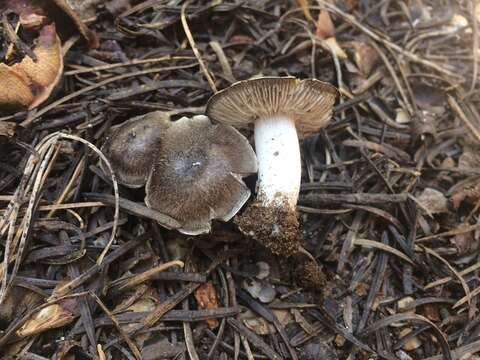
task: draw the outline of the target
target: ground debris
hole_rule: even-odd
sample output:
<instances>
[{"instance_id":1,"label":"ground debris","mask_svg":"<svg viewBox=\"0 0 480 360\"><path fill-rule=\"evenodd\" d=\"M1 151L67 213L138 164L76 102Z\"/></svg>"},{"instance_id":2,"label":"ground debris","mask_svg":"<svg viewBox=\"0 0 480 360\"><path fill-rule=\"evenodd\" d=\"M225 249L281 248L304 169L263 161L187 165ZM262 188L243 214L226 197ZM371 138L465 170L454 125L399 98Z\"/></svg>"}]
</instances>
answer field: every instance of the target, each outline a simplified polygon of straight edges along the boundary
<instances>
[{"instance_id":1,"label":"ground debris","mask_svg":"<svg viewBox=\"0 0 480 360\"><path fill-rule=\"evenodd\" d=\"M22 356L33 359L153 359L158 358L239 359L476 359L480 353L478 305L480 290L478 252L480 245L480 161L479 4L475 1L305 1L152 1L142 0L78 1L8 0L17 7L32 3L48 6L40 13L4 11L0 20L0 62L9 68L41 65L38 27L52 26L53 19L62 44L55 41L57 60L61 48L62 72L49 71L49 80L41 86L22 80L16 84L26 91L19 100L22 111L0 109L0 348L0 357ZM262 212L253 196L233 223L212 222L212 233L196 237L177 233L179 220L144 206L145 191L119 186L98 156L111 128L139 115L161 110L171 121L204 113L209 96L235 82L257 76L288 76L324 80L337 86L341 94L329 126L302 141L302 186L296 215ZM48 97L33 110L27 110L31 101L46 92ZM68 3L81 14L73 19L63 6ZM253 175L245 180L254 195L256 179ZM17 97L4 86L0 94ZM244 234L256 233L257 242ZM271 224L292 224L281 229Z\"/></svg>"}]
</instances>

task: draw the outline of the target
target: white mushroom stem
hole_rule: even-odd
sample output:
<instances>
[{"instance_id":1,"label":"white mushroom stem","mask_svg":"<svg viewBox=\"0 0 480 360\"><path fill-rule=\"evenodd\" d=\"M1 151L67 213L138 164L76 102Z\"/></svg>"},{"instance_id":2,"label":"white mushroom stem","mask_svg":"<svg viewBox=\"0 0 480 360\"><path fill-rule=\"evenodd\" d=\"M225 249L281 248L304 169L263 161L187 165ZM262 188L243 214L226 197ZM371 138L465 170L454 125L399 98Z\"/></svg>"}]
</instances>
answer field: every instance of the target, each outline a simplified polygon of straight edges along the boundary
<instances>
[{"instance_id":1,"label":"white mushroom stem","mask_svg":"<svg viewBox=\"0 0 480 360\"><path fill-rule=\"evenodd\" d=\"M283 205L287 202L293 210L295 209L299 194L301 179L301 162L299 142L294 120L285 116L278 115L273 117L258 119L255 123L254 133L256 152L258 163L258 200L262 201L264 205Z\"/></svg>"}]
</instances>

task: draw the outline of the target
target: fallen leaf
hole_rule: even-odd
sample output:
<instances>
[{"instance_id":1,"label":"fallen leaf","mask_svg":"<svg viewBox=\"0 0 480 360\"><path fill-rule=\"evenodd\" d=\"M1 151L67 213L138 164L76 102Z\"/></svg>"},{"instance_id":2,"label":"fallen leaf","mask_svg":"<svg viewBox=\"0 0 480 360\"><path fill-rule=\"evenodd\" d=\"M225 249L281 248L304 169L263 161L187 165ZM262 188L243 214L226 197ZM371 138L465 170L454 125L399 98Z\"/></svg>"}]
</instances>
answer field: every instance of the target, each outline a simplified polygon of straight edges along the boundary
<instances>
[{"instance_id":1,"label":"fallen leaf","mask_svg":"<svg viewBox=\"0 0 480 360\"><path fill-rule=\"evenodd\" d=\"M322 39L327 39L335 36L335 28L332 20L328 11L324 10L321 10L319 14L318 19L316 23L316 36L317 36Z\"/></svg>"},{"instance_id":2,"label":"fallen leaf","mask_svg":"<svg viewBox=\"0 0 480 360\"><path fill-rule=\"evenodd\" d=\"M203 309L214 309L218 308L218 304L215 289L211 282L206 282L199 287L195 292L194 295L200 308ZM208 319L206 321L210 329L214 329L218 327L219 323L217 319Z\"/></svg>"},{"instance_id":3,"label":"fallen leaf","mask_svg":"<svg viewBox=\"0 0 480 360\"><path fill-rule=\"evenodd\" d=\"M33 52L36 56L37 60L35 63L29 56L24 57L22 61L11 66L0 64L0 82L2 85L0 88L0 109L8 111L26 108L31 109L36 107L47 99L60 79L63 71L63 57L61 49L60 41L55 31L55 24L43 26L40 32Z\"/></svg>"},{"instance_id":4,"label":"fallen leaf","mask_svg":"<svg viewBox=\"0 0 480 360\"><path fill-rule=\"evenodd\" d=\"M63 57L60 40L56 34L55 25L51 24L43 27L40 31L36 46L33 51L37 58L35 63L31 58L26 57L19 63L12 66L12 69L18 73L23 75L28 82L31 91L34 95L33 101L29 104L28 109L36 107L47 99L60 79L63 71Z\"/></svg>"},{"instance_id":5,"label":"fallen leaf","mask_svg":"<svg viewBox=\"0 0 480 360\"><path fill-rule=\"evenodd\" d=\"M34 100L34 96L29 86L28 80L25 77L25 75L17 72L10 67L0 62L0 82L3 86L0 86L0 110L7 111L11 111L23 108L27 108Z\"/></svg>"},{"instance_id":6,"label":"fallen leaf","mask_svg":"<svg viewBox=\"0 0 480 360\"><path fill-rule=\"evenodd\" d=\"M49 305L34 313L30 319L26 321L24 325L16 332L17 336L24 337L35 335L51 329L61 327L70 323L79 315L76 305L76 299L66 299L58 303Z\"/></svg>"}]
</instances>

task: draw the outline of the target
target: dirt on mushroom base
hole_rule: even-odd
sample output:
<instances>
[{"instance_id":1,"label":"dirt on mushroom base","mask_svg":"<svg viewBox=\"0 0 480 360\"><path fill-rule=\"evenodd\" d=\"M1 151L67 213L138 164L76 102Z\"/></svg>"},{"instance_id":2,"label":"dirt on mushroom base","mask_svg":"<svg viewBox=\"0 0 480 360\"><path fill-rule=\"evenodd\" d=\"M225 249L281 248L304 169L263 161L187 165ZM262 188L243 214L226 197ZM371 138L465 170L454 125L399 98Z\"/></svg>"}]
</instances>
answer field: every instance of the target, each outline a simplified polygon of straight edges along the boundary
<instances>
[{"instance_id":1,"label":"dirt on mushroom base","mask_svg":"<svg viewBox=\"0 0 480 360\"><path fill-rule=\"evenodd\" d=\"M299 249L301 236L299 230L299 223L295 212L291 210L289 204L284 200L278 205L274 207L270 206L265 206L261 201L257 200L250 204L242 214L235 217L234 222L244 234L251 236L274 254L289 257L298 253Z\"/></svg>"}]
</instances>

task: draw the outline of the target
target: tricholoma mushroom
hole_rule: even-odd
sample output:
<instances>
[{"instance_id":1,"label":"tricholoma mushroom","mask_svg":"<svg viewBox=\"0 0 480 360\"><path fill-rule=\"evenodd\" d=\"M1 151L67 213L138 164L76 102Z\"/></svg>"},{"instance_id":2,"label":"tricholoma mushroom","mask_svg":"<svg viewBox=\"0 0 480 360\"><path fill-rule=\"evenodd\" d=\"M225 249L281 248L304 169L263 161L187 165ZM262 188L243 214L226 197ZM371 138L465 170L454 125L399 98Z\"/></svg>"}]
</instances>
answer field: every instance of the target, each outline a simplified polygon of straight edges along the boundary
<instances>
[{"instance_id":1,"label":"tricholoma mushroom","mask_svg":"<svg viewBox=\"0 0 480 360\"><path fill-rule=\"evenodd\" d=\"M112 127L107 139L102 148L102 151L111 163L117 177L119 183L128 187L137 188L145 186L148 176L151 171L154 156L159 149L162 139L166 136L166 132L171 123L167 114L159 111L135 117L119 125ZM102 162L102 169L106 174L108 171Z\"/></svg>"},{"instance_id":2,"label":"tricholoma mushroom","mask_svg":"<svg viewBox=\"0 0 480 360\"><path fill-rule=\"evenodd\" d=\"M332 85L313 79L300 80L292 77L264 77L238 82L211 97L207 105L207 116L212 120L239 128L254 126L255 149L258 161L257 201L249 206L245 212L236 221L243 232L252 236L269 248L273 253L291 255L299 252L299 239L298 222L295 210L301 182L301 159L298 139L317 131L328 123L332 115L333 106L338 95L337 89Z\"/></svg>"},{"instance_id":3,"label":"tricholoma mushroom","mask_svg":"<svg viewBox=\"0 0 480 360\"><path fill-rule=\"evenodd\" d=\"M121 182L126 186L139 187L146 184L146 205L179 221L182 225L179 231L186 234L193 235L209 232L212 218L227 221L231 219L247 201L250 195L250 191L241 178L254 173L258 170L255 154L247 139L233 127L220 124L212 124L206 116L199 115L192 118L184 117L176 121L171 121L162 112L154 112L130 120L117 127L102 148Z\"/></svg>"}]
</instances>

